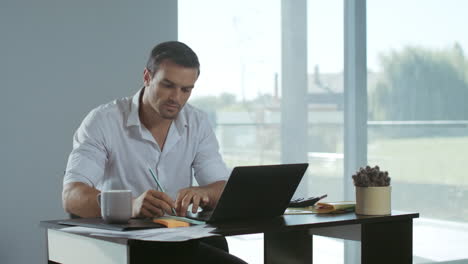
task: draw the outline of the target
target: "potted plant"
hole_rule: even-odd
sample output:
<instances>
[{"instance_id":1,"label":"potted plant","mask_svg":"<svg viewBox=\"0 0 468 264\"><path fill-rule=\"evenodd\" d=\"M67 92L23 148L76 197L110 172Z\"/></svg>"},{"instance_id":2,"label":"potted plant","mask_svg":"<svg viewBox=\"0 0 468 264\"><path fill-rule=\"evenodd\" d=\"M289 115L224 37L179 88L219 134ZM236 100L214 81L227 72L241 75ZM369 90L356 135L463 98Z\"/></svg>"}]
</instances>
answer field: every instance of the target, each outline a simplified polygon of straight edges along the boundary
<instances>
[{"instance_id":1,"label":"potted plant","mask_svg":"<svg viewBox=\"0 0 468 264\"><path fill-rule=\"evenodd\" d=\"M365 168L361 168L352 176L356 191L356 214L365 215L387 215L391 214L391 193L390 178L387 171L381 171L378 166L373 167L367 166Z\"/></svg>"}]
</instances>

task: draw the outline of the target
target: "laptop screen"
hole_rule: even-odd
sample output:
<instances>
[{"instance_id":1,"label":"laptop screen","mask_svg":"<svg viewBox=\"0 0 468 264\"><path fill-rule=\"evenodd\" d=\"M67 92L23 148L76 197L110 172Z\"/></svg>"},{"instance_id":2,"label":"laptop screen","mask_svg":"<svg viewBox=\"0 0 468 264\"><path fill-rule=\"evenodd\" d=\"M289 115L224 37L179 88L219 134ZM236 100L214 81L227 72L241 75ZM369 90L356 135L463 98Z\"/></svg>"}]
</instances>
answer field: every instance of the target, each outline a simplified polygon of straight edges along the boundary
<instances>
[{"instance_id":1,"label":"laptop screen","mask_svg":"<svg viewBox=\"0 0 468 264\"><path fill-rule=\"evenodd\" d=\"M212 212L210 219L203 219L209 222L250 219L255 218L268 218L282 215L287 207L308 166L307 162L299 164L291 164L271 165L249 166L242 166L234 168L215 209Z\"/></svg>"}]
</instances>

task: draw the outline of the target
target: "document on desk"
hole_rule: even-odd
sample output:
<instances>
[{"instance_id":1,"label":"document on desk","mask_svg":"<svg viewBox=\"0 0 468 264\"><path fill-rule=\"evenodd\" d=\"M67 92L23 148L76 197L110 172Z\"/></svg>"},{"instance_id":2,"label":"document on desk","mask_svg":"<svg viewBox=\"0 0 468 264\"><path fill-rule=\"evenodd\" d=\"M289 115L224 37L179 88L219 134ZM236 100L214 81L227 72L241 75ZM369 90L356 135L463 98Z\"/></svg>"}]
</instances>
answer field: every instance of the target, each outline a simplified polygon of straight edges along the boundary
<instances>
[{"instance_id":1,"label":"document on desk","mask_svg":"<svg viewBox=\"0 0 468 264\"><path fill-rule=\"evenodd\" d=\"M213 227L207 227L207 225L197 225L197 226L173 228L163 228L149 229L130 231L114 231L102 229L83 227L71 227L60 229L63 231L74 233L78 233L89 234L93 236L110 237L115 237L139 240L167 242L177 242L213 236L219 236L210 232L216 229Z\"/></svg>"}]
</instances>

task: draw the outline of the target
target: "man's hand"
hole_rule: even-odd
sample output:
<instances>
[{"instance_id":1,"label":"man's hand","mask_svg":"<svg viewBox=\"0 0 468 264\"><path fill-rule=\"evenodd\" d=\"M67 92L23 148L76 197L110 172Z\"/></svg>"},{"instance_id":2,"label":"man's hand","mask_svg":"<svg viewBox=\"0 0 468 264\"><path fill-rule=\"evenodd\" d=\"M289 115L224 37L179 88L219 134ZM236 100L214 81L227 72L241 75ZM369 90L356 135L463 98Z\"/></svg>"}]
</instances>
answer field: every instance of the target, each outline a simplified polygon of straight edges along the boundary
<instances>
[{"instance_id":1,"label":"man's hand","mask_svg":"<svg viewBox=\"0 0 468 264\"><path fill-rule=\"evenodd\" d=\"M181 216L185 216L188 206L192 203L192 213L196 213L201 206L204 209L211 209L215 207L218 201L224 187L226 181L219 181L205 186L197 187L193 187L185 188L179 191L175 204L176 206L177 215Z\"/></svg>"},{"instance_id":2,"label":"man's hand","mask_svg":"<svg viewBox=\"0 0 468 264\"><path fill-rule=\"evenodd\" d=\"M173 200L165 193L154 190L148 190L135 199L133 201L133 207L132 205L133 210L132 217L145 217L150 218L163 216L165 212L169 214L172 214L171 208L175 208L175 204Z\"/></svg>"}]
</instances>

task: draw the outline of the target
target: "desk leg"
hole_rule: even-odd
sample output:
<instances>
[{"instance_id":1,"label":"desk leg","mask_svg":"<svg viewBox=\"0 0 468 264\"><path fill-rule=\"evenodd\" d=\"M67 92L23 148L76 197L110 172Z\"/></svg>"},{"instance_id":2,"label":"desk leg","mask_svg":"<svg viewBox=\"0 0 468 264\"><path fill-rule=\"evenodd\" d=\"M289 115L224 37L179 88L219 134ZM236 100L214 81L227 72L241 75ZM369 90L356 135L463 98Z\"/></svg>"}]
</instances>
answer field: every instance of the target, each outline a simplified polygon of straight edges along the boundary
<instances>
[{"instance_id":1,"label":"desk leg","mask_svg":"<svg viewBox=\"0 0 468 264\"><path fill-rule=\"evenodd\" d=\"M383 264L390 263L392 264L397 263L399 264L412 263L412 220L407 220L403 221L389 222L363 224L361 230L361 264L372 264L376 263Z\"/></svg>"},{"instance_id":2,"label":"desk leg","mask_svg":"<svg viewBox=\"0 0 468 264\"><path fill-rule=\"evenodd\" d=\"M276 232L264 233L264 263L273 264L278 263L299 264L312 263L313 259L312 256L313 252L312 243L313 245L312 237L307 230L302 230L300 231Z\"/></svg>"},{"instance_id":3,"label":"desk leg","mask_svg":"<svg viewBox=\"0 0 468 264\"><path fill-rule=\"evenodd\" d=\"M46 227L45 231L45 235L46 253L45 251L46 258L45 263L48 264L61 264L50 260L49 259L49 246L48 237L49 237L48 233L48 229Z\"/></svg>"}]
</instances>

